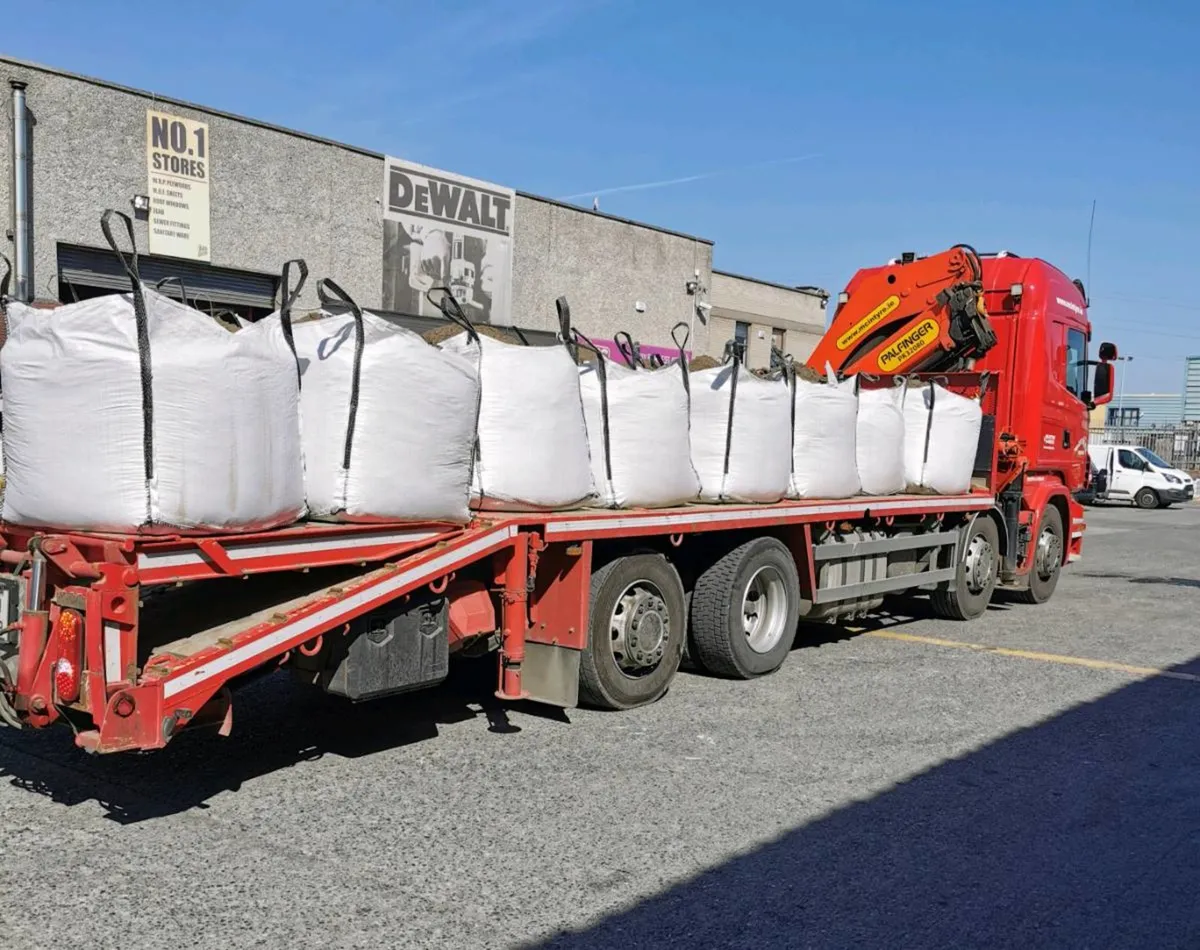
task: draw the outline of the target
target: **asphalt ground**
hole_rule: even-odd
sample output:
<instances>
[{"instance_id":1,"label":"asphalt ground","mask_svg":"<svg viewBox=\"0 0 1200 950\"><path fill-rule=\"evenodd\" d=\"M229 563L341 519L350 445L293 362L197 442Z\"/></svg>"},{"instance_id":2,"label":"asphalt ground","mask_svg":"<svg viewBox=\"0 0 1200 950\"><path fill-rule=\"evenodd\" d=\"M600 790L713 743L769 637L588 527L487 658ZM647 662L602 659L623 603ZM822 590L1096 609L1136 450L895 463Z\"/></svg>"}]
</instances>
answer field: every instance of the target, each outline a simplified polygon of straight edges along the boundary
<instances>
[{"instance_id":1,"label":"asphalt ground","mask_svg":"<svg viewBox=\"0 0 1200 950\"><path fill-rule=\"evenodd\" d=\"M0 946L13 948L474 947L1193 947L1200 946L1200 667L1200 508L1153 511L1091 509L1085 559L1069 568L1052 602L1041 607L997 604L978 622L959 624L931 619L918 600L863 630L810 627L780 673L746 684L681 673L667 697L650 708L619 714L504 709L487 700L481 671L468 668L434 694L351 708L280 678L263 679L237 696L233 737L183 735L161 754L91 758L73 748L69 734L0 731Z\"/></svg>"}]
</instances>

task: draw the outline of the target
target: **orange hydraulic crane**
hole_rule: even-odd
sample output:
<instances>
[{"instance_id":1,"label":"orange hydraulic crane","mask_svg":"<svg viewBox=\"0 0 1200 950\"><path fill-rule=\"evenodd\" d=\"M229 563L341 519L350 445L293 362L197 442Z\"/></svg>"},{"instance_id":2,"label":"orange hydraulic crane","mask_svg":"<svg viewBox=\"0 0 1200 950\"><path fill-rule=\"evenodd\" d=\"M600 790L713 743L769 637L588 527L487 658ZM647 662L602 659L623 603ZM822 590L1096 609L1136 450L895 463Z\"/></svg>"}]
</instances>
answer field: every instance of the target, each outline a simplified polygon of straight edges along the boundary
<instances>
[{"instance_id":1,"label":"orange hydraulic crane","mask_svg":"<svg viewBox=\"0 0 1200 950\"><path fill-rule=\"evenodd\" d=\"M843 375L948 371L965 368L997 342L984 305L981 262L976 250L966 245L958 245L939 254L920 258L909 252L887 266L858 271L840 296L832 324L808 360L808 365L822 373L827 363Z\"/></svg>"}]
</instances>

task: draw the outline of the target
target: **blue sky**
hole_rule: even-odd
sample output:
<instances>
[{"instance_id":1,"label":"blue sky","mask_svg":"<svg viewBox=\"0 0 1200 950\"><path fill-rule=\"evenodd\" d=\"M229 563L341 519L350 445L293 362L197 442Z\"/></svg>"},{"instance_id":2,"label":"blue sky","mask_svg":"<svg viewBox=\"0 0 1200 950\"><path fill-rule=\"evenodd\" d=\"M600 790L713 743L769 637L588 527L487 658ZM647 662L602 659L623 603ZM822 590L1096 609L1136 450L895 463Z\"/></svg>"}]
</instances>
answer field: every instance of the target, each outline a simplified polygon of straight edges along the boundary
<instances>
[{"instance_id":1,"label":"blue sky","mask_svg":"<svg viewBox=\"0 0 1200 950\"><path fill-rule=\"evenodd\" d=\"M1200 297L1190 285L1200 256L1200 9L1191 3L1055 0L996 3L852 0L818 4L756 0L449 0L168 4L113 2L0 3L8 54L219 108L555 197L601 193L602 210L715 239L715 266L784 283L840 288L858 266L878 263L906 249L932 253L958 241L1047 258L1075 277L1085 274L1089 212L1097 201L1090 286L1097 333L1130 354L1126 391L1179 391L1184 355L1200 354Z\"/></svg>"}]
</instances>

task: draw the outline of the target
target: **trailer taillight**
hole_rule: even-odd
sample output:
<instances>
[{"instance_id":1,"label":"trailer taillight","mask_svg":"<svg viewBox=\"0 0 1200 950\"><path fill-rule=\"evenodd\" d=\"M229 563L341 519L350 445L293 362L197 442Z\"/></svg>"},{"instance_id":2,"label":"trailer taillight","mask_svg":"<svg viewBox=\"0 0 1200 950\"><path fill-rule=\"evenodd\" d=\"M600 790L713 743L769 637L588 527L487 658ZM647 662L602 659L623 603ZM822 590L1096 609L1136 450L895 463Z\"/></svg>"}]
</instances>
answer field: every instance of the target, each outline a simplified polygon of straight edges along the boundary
<instances>
[{"instance_id":1,"label":"trailer taillight","mask_svg":"<svg viewBox=\"0 0 1200 950\"><path fill-rule=\"evenodd\" d=\"M60 611L54 627L54 641L57 645L59 657L54 665L54 684L56 701L61 704L71 704L79 698L81 677L82 655L82 618L77 612L65 609Z\"/></svg>"}]
</instances>

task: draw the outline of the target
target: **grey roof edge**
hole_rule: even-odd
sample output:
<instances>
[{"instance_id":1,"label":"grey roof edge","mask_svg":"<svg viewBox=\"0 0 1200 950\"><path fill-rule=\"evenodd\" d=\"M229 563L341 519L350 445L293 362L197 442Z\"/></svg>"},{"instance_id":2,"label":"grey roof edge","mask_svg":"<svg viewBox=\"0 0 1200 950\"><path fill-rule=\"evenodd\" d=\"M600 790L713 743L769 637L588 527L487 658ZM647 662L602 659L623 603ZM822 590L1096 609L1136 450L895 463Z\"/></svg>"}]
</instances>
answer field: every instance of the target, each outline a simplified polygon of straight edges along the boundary
<instances>
[{"instance_id":1,"label":"grey roof edge","mask_svg":"<svg viewBox=\"0 0 1200 950\"><path fill-rule=\"evenodd\" d=\"M787 285L763 279L713 268L712 274L767 286L792 292L796 292L828 300L831 294L822 288L806 285Z\"/></svg>"},{"instance_id":2,"label":"grey roof edge","mask_svg":"<svg viewBox=\"0 0 1200 950\"><path fill-rule=\"evenodd\" d=\"M624 224L654 231L676 237L708 245L714 245L714 240L693 235L652 224L622 217L556 199L517 190L515 194L525 199L537 201L568 210Z\"/></svg>"},{"instance_id":3,"label":"grey roof edge","mask_svg":"<svg viewBox=\"0 0 1200 950\"><path fill-rule=\"evenodd\" d=\"M242 123L259 128L334 147L364 156L383 160L386 156L382 153L366 149L215 108L100 79L0 54L0 64L36 71L69 79L143 98L159 103L175 106Z\"/></svg>"},{"instance_id":4,"label":"grey roof edge","mask_svg":"<svg viewBox=\"0 0 1200 950\"><path fill-rule=\"evenodd\" d=\"M382 161L386 159L385 153L378 152L223 110L88 76L6 55L0 53L0 64L62 77L150 100L157 103L175 106L343 150ZM714 241L655 225L607 214L551 198L516 190L518 196L613 221L654 231L713 246Z\"/></svg>"}]
</instances>

